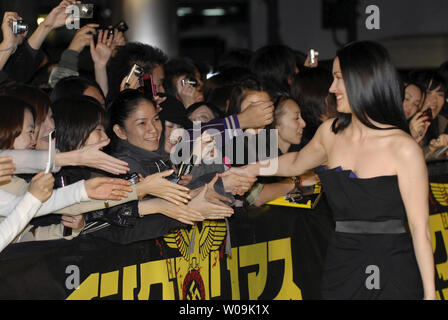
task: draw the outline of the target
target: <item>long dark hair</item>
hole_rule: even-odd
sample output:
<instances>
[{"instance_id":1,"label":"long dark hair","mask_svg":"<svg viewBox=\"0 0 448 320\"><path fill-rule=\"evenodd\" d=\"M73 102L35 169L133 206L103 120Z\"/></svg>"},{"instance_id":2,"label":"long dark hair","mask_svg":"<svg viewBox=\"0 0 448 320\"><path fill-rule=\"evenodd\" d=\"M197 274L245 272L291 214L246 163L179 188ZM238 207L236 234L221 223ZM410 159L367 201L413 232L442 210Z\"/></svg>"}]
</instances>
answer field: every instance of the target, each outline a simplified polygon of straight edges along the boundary
<instances>
[{"instance_id":1,"label":"long dark hair","mask_svg":"<svg viewBox=\"0 0 448 320\"><path fill-rule=\"evenodd\" d=\"M290 47L283 45L270 45L261 48L256 51L252 57L250 65L251 70L256 76L272 97L277 97L282 95L289 94L290 87L289 85L289 81L295 73L296 69L296 58L294 52Z\"/></svg>"},{"instance_id":2,"label":"long dark hair","mask_svg":"<svg viewBox=\"0 0 448 320\"><path fill-rule=\"evenodd\" d=\"M385 48L376 43L368 41L352 42L337 52L346 89L349 102L354 115L365 125L370 128L379 130L400 129L408 133L410 133L403 109L399 78L398 74L390 59L389 55ZM336 133L345 129L351 122L351 114L340 114L337 119L333 122L332 129ZM383 128L375 126L369 119L382 124L390 125L393 127Z\"/></svg>"},{"instance_id":3,"label":"long dark hair","mask_svg":"<svg viewBox=\"0 0 448 320\"><path fill-rule=\"evenodd\" d=\"M327 115L330 118L337 116L335 96L329 92L333 79L331 74L328 70L318 67L316 68L308 68L294 76L291 86L291 97L296 101L300 108L302 116L306 124L302 141L307 142L311 140L318 128L322 123L321 119L323 115Z\"/></svg>"},{"instance_id":4,"label":"long dark hair","mask_svg":"<svg viewBox=\"0 0 448 320\"><path fill-rule=\"evenodd\" d=\"M56 131L56 146L60 152L66 152L75 150L83 146L89 137L90 133L99 125L107 126L107 119L106 114L100 103L96 99L86 96L76 96L78 97L60 99L52 104L52 110L54 111L54 115Z\"/></svg>"}]
</instances>

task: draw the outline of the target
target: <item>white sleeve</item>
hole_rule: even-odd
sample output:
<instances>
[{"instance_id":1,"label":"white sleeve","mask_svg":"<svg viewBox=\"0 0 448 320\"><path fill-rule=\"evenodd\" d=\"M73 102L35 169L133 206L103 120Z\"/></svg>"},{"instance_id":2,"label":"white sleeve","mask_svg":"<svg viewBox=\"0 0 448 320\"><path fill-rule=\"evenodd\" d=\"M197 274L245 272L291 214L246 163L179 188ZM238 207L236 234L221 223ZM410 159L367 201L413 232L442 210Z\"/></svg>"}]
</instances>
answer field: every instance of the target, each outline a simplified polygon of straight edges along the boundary
<instances>
[{"instance_id":1,"label":"white sleeve","mask_svg":"<svg viewBox=\"0 0 448 320\"><path fill-rule=\"evenodd\" d=\"M0 216L6 217L7 216L11 214L14 209L24 197L24 195L15 195L7 192L3 190L0 190Z\"/></svg>"},{"instance_id":2,"label":"white sleeve","mask_svg":"<svg viewBox=\"0 0 448 320\"><path fill-rule=\"evenodd\" d=\"M48 151L42 150L0 150L0 156L11 156L16 167L14 174L29 174L38 173L45 170L48 159ZM53 173L57 172L62 168L58 167L54 167L52 170Z\"/></svg>"},{"instance_id":3,"label":"white sleeve","mask_svg":"<svg viewBox=\"0 0 448 320\"><path fill-rule=\"evenodd\" d=\"M7 218L0 222L0 252L13 241L20 232L27 226L30 221L35 215L37 211L41 206L41 202L30 193L26 193L26 194L22 200L15 208Z\"/></svg>"},{"instance_id":4,"label":"white sleeve","mask_svg":"<svg viewBox=\"0 0 448 320\"><path fill-rule=\"evenodd\" d=\"M52 196L45 202L35 216L38 217L43 216L54 212L64 208L83 201L87 201L91 200L88 196L85 187L84 182L86 181L82 180L75 183L62 188L57 189L53 190Z\"/></svg>"}]
</instances>

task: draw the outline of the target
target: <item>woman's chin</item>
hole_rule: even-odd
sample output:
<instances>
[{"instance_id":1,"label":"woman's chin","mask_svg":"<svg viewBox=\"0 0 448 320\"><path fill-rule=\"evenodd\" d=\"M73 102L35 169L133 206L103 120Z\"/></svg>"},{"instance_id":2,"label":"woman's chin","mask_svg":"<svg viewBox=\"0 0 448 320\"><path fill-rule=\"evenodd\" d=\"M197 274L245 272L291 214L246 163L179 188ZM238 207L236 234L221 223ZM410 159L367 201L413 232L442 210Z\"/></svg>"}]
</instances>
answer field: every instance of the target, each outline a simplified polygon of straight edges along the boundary
<instances>
[{"instance_id":1,"label":"woman's chin","mask_svg":"<svg viewBox=\"0 0 448 320\"><path fill-rule=\"evenodd\" d=\"M149 141L145 141L142 145L138 146L148 151L157 151L159 147L159 145L158 141L153 141L155 142Z\"/></svg>"}]
</instances>

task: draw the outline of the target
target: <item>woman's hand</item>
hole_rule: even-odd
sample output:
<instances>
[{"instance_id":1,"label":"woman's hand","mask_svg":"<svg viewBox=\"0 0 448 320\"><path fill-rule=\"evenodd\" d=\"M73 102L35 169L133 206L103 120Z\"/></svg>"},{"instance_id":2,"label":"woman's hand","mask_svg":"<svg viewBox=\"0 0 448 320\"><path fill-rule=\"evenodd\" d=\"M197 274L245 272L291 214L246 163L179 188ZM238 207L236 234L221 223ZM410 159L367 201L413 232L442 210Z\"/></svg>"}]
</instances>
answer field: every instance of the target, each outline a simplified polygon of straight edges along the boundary
<instances>
[{"instance_id":1,"label":"woman's hand","mask_svg":"<svg viewBox=\"0 0 448 320\"><path fill-rule=\"evenodd\" d=\"M319 183L320 181L320 179L318 175L312 170L300 176L302 182L302 186L306 187L315 185Z\"/></svg>"},{"instance_id":2,"label":"woman's hand","mask_svg":"<svg viewBox=\"0 0 448 320\"><path fill-rule=\"evenodd\" d=\"M77 31L68 48L69 49L75 51L79 53L88 45L90 44L90 42L93 38L96 33L96 29L94 29L100 25L96 24L87 24L87 25Z\"/></svg>"},{"instance_id":3,"label":"woman's hand","mask_svg":"<svg viewBox=\"0 0 448 320\"><path fill-rule=\"evenodd\" d=\"M448 146L448 134L442 134L436 139L434 139L430 141L430 145L429 146L432 151L435 151L446 146Z\"/></svg>"},{"instance_id":4,"label":"woman's hand","mask_svg":"<svg viewBox=\"0 0 448 320\"><path fill-rule=\"evenodd\" d=\"M130 187L131 183L127 181L122 179L102 177L98 177L85 181L85 187L87 194L90 199L103 200L120 200L128 197L128 193L130 193L134 190Z\"/></svg>"},{"instance_id":5,"label":"woman's hand","mask_svg":"<svg viewBox=\"0 0 448 320\"><path fill-rule=\"evenodd\" d=\"M194 177L190 174L185 174L187 175L183 175L180 180L179 179L178 185L186 186L191 183L191 182L193 178Z\"/></svg>"},{"instance_id":6,"label":"woman's hand","mask_svg":"<svg viewBox=\"0 0 448 320\"><path fill-rule=\"evenodd\" d=\"M54 182L54 178L51 173L47 174L40 172L32 178L28 191L42 203L46 202L51 196L53 191Z\"/></svg>"},{"instance_id":7,"label":"woman's hand","mask_svg":"<svg viewBox=\"0 0 448 320\"><path fill-rule=\"evenodd\" d=\"M127 77L124 77L120 85L120 91L124 91L126 89L137 89L141 87L139 78L137 77L131 77L130 81L127 85L126 80Z\"/></svg>"},{"instance_id":8,"label":"woman's hand","mask_svg":"<svg viewBox=\"0 0 448 320\"><path fill-rule=\"evenodd\" d=\"M67 12L67 8L72 5L79 3L81 3L81 1L69 0L62 0L59 5L52 10L48 15L42 24L46 27L52 29L58 28L64 26L67 22L71 22L76 18L70 18L70 20L66 20L69 19L69 15Z\"/></svg>"},{"instance_id":9,"label":"woman's hand","mask_svg":"<svg viewBox=\"0 0 448 320\"><path fill-rule=\"evenodd\" d=\"M184 85L182 85L182 78L179 78L176 85L178 95L185 108L187 108L193 104L200 101L198 97L197 90L196 88L188 84Z\"/></svg>"},{"instance_id":10,"label":"woman's hand","mask_svg":"<svg viewBox=\"0 0 448 320\"><path fill-rule=\"evenodd\" d=\"M193 144L193 150L192 152L195 165L200 164L202 160L208 160L212 159L216 154L216 142L213 136L212 136L206 131L201 134L201 136L196 139Z\"/></svg>"},{"instance_id":11,"label":"woman's hand","mask_svg":"<svg viewBox=\"0 0 448 320\"><path fill-rule=\"evenodd\" d=\"M164 199L176 205L179 205L183 203L187 203L191 198L189 194L189 189L183 186L169 181L164 178L171 175L175 170L168 170L166 171L150 175L137 184L137 193L140 199L145 195L152 195L156 197Z\"/></svg>"},{"instance_id":12,"label":"woman's hand","mask_svg":"<svg viewBox=\"0 0 448 320\"><path fill-rule=\"evenodd\" d=\"M218 176L222 178L222 179L225 191L228 193L232 193L234 195L243 195L250 189L257 179L258 178L254 177L241 176L233 173L225 176L221 174Z\"/></svg>"},{"instance_id":13,"label":"woman's hand","mask_svg":"<svg viewBox=\"0 0 448 320\"><path fill-rule=\"evenodd\" d=\"M218 179L218 175L216 175L211 182L205 185L199 193L189 202L188 207L192 208L196 211L200 212L202 216L206 219L223 219L232 216L234 212L232 208L223 203L223 201L230 203L232 203L231 200L219 194L214 190L214 186Z\"/></svg>"},{"instance_id":14,"label":"woman's hand","mask_svg":"<svg viewBox=\"0 0 448 320\"><path fill-rule=\"evenodd\" d=\"M158 198L142 201L139 202L139 213L145 215L159 213L163 214L168 217L189 225L194 225L194 222L203 221L204 217L200 213L184 204L176 205L165 200Z\"/></svg>"},{"instance_id":15,"label":"woman's hand","mask_svg":"<svg viewBox=\"0 0 448 320\"><path fill-rule=\"evenodd\" d=\"M252 103L242 112L237 116L240 124L241 129L258 128L262 128L266 126L271 124L274 120L274 105L271 101L262 102Z\"/></svg>"},{"instance_id":16,"label":"woman's hand","mask_svg":"<svg viewBox=\"0 0 448 320\"><path fill-rule=\"evenodd\" d=\"M112 51L114 51L119 48L117 47L125 46L127 43L127 41L123 33L124 32L119 31L116 29L114 29L114 33L113 40L111 48L112 48Z\"/></svg>"},{"instance_id":17,"label":"woman's hand","mask_svg":"<svg viewBox=\"0 0 448 320\"><path fill-rule=\"evenodd\" d=\"M12 30L11 25L12 22L22 20L22 18L15 12L5 12L4 14L2 23L1 28L3 36L3 40L1 44L0 45L0 49L5 50L11 48L10 53L14 52L15 48L19 45L19 36L21 35L15 35Z\"/></svg>"},{"instance_id":18,"label":"woman's hand","mask_svg":"<svg viewBox=\"0 0 448 320\"><path fill-rule=\"evenodd\" d=\"M101 29L98 33L98 40L96 45L95 45L93 37L90 40L90 50L93 62L97 68L105 68L108 62L112 55L113 50L112 47L114 36L109 34L108 30L105 31Z\"/></svg>"},{"instance_id":19,"label":"woman's hand","mask_svg":"<svg viewBox=\"0 0 448 320\"><path fill-rule=\"evenodd\" d=\"M83 215L81 214L82 215L72 216L62 215L61 218L61 222L64 226L72 229L76 231L79 231L83 229L85 225L85 221Z\"/></svg>"},{"instance_id":20,"label":"woman's hand","mask_svg":"<svg viewBox=\"0 0 448 320\"><path fill-rule=\"evenodd\" d=\"M108 155L100 150L106 146L110 143L110 138L99 143L94 145L86 146L76 151L78 157L76 165L81 166L85 166L102 170L116 175L121 174L125 174L129 172L129 168L127 163Z\"/></svg>"},{"instance_id":21,"label":"woman's hand","mask_svg":"<svg viewBox=\"0 0 448 320\"><path fill-rule=\"evenodd\" d=\"M0 184L8 183L11 181L12 177L13 174L16 169L15 165L11 157L0 157Z\"/></svg>"},{"instance_id":22,"label":"woman's hand","mask_svg":"<svg viewBox=\"0 0 448 320\"><path fill-rule=\"evenodd\" d=\"M311 57L308 55L304 63L304 66L310 68L314 68L318 67L318 59L316 56L314 59L314 63L311 63Z\"/></svg>"},{"instance_id":23,"label":"woman's hand","mask_svg":"<svg viewBox=\"0 0 448 320\"><path fill-rule=\"evenodd\" d=\"M157 107L157 112L159 112L163 109L160 105L164 102L166 101L167 97L162 97L158 95L154 97L153 98L155 103Z\"/></svg>"},{"instance_id":24,"label":"woman's hand","mask_svg":"<svg viewBox=\"0 0 448 320\"><path fill-rule=\"evenodd\" d=\"M411 120L409 124L410 131L412 136L417 143L420 143L426 134L427 130L431 123L432 122L428 121L428 117L421 117L421 116L423 112L422 111L418 112L417 112Z\"/></svg>"}]
</instances>

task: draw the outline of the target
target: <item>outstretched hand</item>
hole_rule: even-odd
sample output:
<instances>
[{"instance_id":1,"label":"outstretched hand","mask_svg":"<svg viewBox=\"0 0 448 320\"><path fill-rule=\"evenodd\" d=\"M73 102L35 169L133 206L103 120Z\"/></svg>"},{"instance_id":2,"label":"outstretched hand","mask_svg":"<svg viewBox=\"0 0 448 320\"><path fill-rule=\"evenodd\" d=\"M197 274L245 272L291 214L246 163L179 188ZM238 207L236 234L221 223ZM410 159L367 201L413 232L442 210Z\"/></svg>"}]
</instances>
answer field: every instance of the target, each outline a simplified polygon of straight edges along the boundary
<instances>
[{"instance_id":1,"label":"outstretched hand","mask_svg":"<svg viewBox=\"0 0 448 320\"><path fill-rule=\"evenodd\" d=\"M100 30L98 33L98 40L96 45L95 45L93 37L90 40L90 50L93 61L97 67L105 67L112 55L113 50L112 46L114 38L114 34L109 34L109 30Z\"/></svg>"},{"instance_id":2,"label":"outstretched hand","mask_svg":"<svg viewBox=\"0 0 448 320\"><path fill-rule=\"evenodd\" d=\"M133 190L130 186L130 182L122 179L102 177L98 177L85 181L85 187L87 194L90 199L103 200L116 200L118 201L128 197L128 193L132 192Z\"/></svg>"},{"instance_id":3,"label":"outstretched hand","mask_svg":"<svg viewBox=\"0 0 448 320\"><path fill-rule=\"evenodd\" d=\"M78 166L85 166L102 170L116 175L129 173L129 168L127 163L123 161L110 156L100 150L106 146L110 143L110 139L107 139L99 143L81 148L77 152L79 157Z\"/></svg>"},{"instance_id":4,"label":"outstretched hand","mask_svg":"<svg viewBox=\"0 0 448 320\"><path fill-rule=\"evenodd\" d=\"M231 193L234 195L238 195L242 196L250 189L257 179L256 177L250 177L242 175L238 175L232 172L228 175L224 175L220 174L219 177L221 177L223 181L224 187L226 192Z\"/></svg>"},{"instance_id":5,"label":"outstretched hand","mask_svg":"<svg viewBox=\"0 0 448 320\"><path fill-rule=\"evenodd\" d=\"M204 186L198 195L193 198L188 205L188 206L201 213L202 216L206 219L223 219L229 217L233 215L234 211L231 207L225 204L224 202L233 203L230 199L219 194L214 190L214 186L218 179L218 174L212 180L212 181Z\"/></svg>"},{"instance_id":6,"label":"outstretched hand","mask_svg":"<svg viewBox=\"0 0 448 320\"><path fill-rule=\"evenodd\" d=\"M183 203L187 203L191 198L189 194L189 189L183 186L169 181L165 178L169 176L175 171L173 170L169 170L162 172L153 174L148 176L142 181L137 184L137 193L141 196L148 194L152 195L156 197L164 199L174 204L179 205Z\"/></svg>"}]
</instances>

